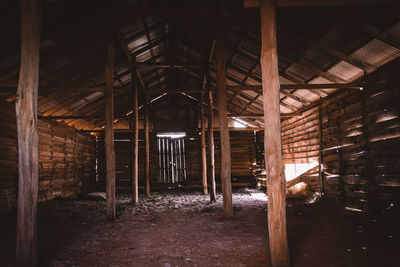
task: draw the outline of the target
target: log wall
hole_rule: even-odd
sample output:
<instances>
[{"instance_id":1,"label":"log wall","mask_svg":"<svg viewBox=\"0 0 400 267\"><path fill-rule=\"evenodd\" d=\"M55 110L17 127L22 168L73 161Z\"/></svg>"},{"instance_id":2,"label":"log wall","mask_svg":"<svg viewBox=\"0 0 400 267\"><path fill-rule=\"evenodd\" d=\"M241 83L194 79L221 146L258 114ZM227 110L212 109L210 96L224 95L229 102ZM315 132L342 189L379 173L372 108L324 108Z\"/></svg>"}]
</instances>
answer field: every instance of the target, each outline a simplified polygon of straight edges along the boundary
<instances>
[{"instance_id":1,"label":"log wall","mask_svg":"<svg viewBox=\"0 0 400 267\"><path fill-rule=\"evenodd\" d=\"M397 75L400 67L400 60L396 60L374 73L366 77L364 90L340 90L328 97L318 106L303 113L301 117L294 117L282 121L282 148L286 174L290 174L289 168L302 170L294 176L314 166L313 170L300 177L311 191L320 191L320 182L318 164L322 161L322 184L325 195L342 201L347 207L360 210L370 210L374 208L385 208L393 201L400 200L400 80ZM265 177L263 149L263 131L259 131L256 138L257 178L261 184L265 186Z\"/></svg>"},{"instance_id":2,"label":"log wall","mask_svg":"<svg viewBox=\"0 0 400 267\"><path fill-rule=\"evenodd\" d=\"M232 131L230 133L232 160L232 183L249 182L253 176L252 163L255 162L255 154L254 133L250 131ZM131 148L131 143L128 141L130 137L128 133L116 133L115 151L116 153L116 177L117 187L122 188L128 188L131 180L130 162ZM186 154L187 184L196 184L200 185L202 182L201 144L199 136L187 136L185 140ZM158 180L158 159L157 138L155 133L150 133L150 181L152 185L156 185ZM141 129L139 135L139 185L144 187L144 135ZM216 176L219 183L220 181L220 166L221 168L219 135L216 130L214 133L215 141L215 154ZM104 159L104 145L100 137L99 146L99 162L100 184L104 181L104 169L102 168Z\"/></svg>"},{"instance_id":3,"label":"log wall","mask_svg":"<svg viewBox=\"0 0 400 267\"><path fill-rule=\"evenodd\" d=\"M96 151L95 140L92 136L75 132L72 128L58 122L44 121L39 120L38 124L39 132L39 164L40 164L38 201L42 201L49 200L55 197L66 197L73 196L80 192L87 191L94 185L95 177L95 165ZM17 137L15 108L12 103L0 102L0 125L1 129L0 134L0 209L8 209L16 207L16 202L18 175L18 160Z\"/></svg>"},{"instance_id":4,"label":"log wall","mask_svg":"<svg viewBox=\"0 0 400 267\"><path fill-rule=\"evenodd\" d=\"M285 167L285 173L287 182L294 179L300 175L305 173L298 182L306 182L308 190L315 192L320 191L319 174L317 170L308 172L311 168L312 169L319 164L320 145L319 130L319 120L318 107L303 113L302 116L292 118L282 121L281 125L282 151L283 163ZM256 174L258 182L261 186L266 186L266 181L264 155L264 131L258 131L256 135L257 163L257 167Z\"/></svg>"},{"instance_id":5,"label":"log wall","mask_svg":"<svg viewBox=\"0 0 400 267\"><path fill-rule=\"evenodd\" d=\"M128 133L115 133L115 143L116 165L116 184L118 188L131 186L132 173L131 168L131 161L133 145L130 140L132 134ZM157 181L158 173L158 163L157 138L155 134L151 133L149 134L150 142L149 146L150 150L150 183L154 185ZM145 177L144 173L145 165L145 152L144 131L139 129L138 166L138 178L139 186L145 186ZM104 143L100 136L99 145L99 186L105 185L105 173L104 164L105 160Z\"/></svg>"},{"instance_id":6,"label":"log wall","mask_svg":"<svg viewBox=\"0 0 400 267\"><path fill-rule=\"evenodd\" d=\"M398 77L398 70L400 66L400 61L398 60L386 66L366 79L366 88L362 91L344 91L327 100L321 105L322 119L322 138L325 191L327 195L343 199L349 207L365 210L375 204L385 206L387 202L400 199L400 108L399 104L400 96L400 81ZM378 202L372 205L372 201Z\"/></svg>"},{"instance_id":7,"label":"log wall","mask_svg":"<svg viewBox=\"0 0 400 267\"><path fill-rule=\"evenodd\" d=\"M255 161L255 139L254 132L250 131L231 131L230 133L232 172L231 176L232 178L232 183L250 182L253 176L253 164ZM187 163L188 161L188 178L191 183L201 183L201 147L200 138L197 137L193 140L187 140L188 144ZM221 161L220 152L220 145L219 132L214 130L215 154L215 173L218 184L220 181Z\"/></svg>"}]
</instances>

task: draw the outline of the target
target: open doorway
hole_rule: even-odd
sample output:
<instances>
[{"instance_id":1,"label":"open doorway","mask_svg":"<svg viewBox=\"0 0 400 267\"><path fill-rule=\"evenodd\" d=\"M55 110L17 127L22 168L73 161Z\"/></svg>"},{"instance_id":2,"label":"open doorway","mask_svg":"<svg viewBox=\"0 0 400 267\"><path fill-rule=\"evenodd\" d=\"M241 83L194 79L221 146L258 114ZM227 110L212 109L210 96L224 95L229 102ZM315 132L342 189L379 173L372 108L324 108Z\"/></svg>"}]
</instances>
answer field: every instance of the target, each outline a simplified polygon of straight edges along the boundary
<instances>
[{"instance_id":1,"label":"open doorway","mask_svg":"<svg viewBox=\"0 0 400 267\"><path fill-rule=\"evenodd\" d=\"M172 133L157 133L157 141L159 168L158 183L169 184L178 183L186 181L186 170L185 147L185 140L186 134L183 132L176 132Z\"/></svg>"}]
</instances>

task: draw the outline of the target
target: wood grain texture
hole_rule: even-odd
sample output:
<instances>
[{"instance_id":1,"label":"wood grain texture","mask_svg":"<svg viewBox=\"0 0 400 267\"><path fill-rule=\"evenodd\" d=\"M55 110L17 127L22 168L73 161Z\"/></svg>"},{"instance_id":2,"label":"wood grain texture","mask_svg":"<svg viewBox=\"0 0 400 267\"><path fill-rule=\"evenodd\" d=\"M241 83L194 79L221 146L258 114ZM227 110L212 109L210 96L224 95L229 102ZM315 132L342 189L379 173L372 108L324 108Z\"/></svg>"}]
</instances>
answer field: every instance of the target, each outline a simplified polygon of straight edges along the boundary
<instances>
[{"instance_id":1,"label":"wood grain texture","mask_svg":"<svg viewBox=\"0 0 400 267\"><path fill-rule=\"evenodd\" d=\"M134 203L138 203L138 175L139 171L138 170L139 146L138 142L139 138L139 131L138 108L138 90L136 74L136 69L131 69L131 75L133 83L133 118L132 149L132 178L132 200Z\"/></svg>"},{"instance_id":2,"label":"wood grain texture","mask_svg":"<svg viewBox=\"0 0 400 267\"><path fill-rule=\"evenodd\" d=\"M16 250L17 266L36 266L37 234L37 207L39 164L38 143L37 106L40 50L40 1L20 0L21 26L21 61L16 103L17 132L18 140L18 169L19 177L18 188L17 233Z\"/></svg>"},{"instance_id":3,"label":"wood grain texture","mask_svg":"<svg viewBox=\"0 0 400 267\"><path fill-rule=\"evenodd\" d=\"M208 152L209 156L208 165L208 176L210 187L210 199L211 201L215 201L216 197L216 191L215 170L215 152L214 141L213 122L213 96L212 91L213 90L209 89L208 94Z\"/></svg>"},{"instance_id":4,"label":"wood grain texture","mask_svg":"<svg viewBox=\"0 0 400 267\"><path fill-rule=\"evenodd\" d=\"M226 79L225 74L226 70L224 50L223 23L223 17L221 14L217 17L216 42L216 54L217 76L217 105L219 122L221 146L221 179L223 198L223 214L225 218L232 218L233 216L232 196L231 179L231 153L228 123L226 93Z\"/></svg>"},{"instance_id":5,"label":"wood grain texture","mask_svg":"<svg viewBox=\"0 0 400 267\"><path fill-rule=\"evenodd\" d=\"M105 72L105 83L106 87L105 92L105 141L106 165L106 211L108 218L114 220L116 216L115 197L115 161L114 138L114 100L113 87L114 65L114 46L113 35L111 29L111 25L107 25L106 40L106 49Z\"/></svg>"},{"instance_id":6,"label":"wood grain texture","mask_svg":"<svg viewBox=\"0 0 400 267\"><path fill-rule=\"evenodd\" d=\"M268 205L268 226L270 250L270 254L272 266L290 266L290 261L287 241L286 214L285 178L283 168L281 145L281 130L279 96L280 92L279 83L278 61L276 41L275 4L275 0L262 0L260 9L261 15L261 34L262 38L261 63L263 90L264 114L265 126L264 146L267 175Z\"/></svg>"},{"instance_id":7,"label":"wood grain texture","mask_svg":"<svg viewBox=\"0 0 400 267\"><path fill-rule=\"evenodd\" d=\"M202 93L201 98L200 109L201 137L201 144L202 164L202 178L203 192L204 194L208 194L207 178L207 170L206 141L206 123L204 101L204 93Z\"/></svg>"},{"instance_id":8,"label":"wood grain texture","mask_svg":"<svg viewBox=\"0 0 400 267\"><path fill-rule=\"evenodd\" d=\"M149 136L149 103L147 95L145 98L146 100L144 114L144 122L145 142L145 186L146 196L149 197L151 196L150 191L150 152L149 145L150 141Z\"/></svg>"}]
</instances>

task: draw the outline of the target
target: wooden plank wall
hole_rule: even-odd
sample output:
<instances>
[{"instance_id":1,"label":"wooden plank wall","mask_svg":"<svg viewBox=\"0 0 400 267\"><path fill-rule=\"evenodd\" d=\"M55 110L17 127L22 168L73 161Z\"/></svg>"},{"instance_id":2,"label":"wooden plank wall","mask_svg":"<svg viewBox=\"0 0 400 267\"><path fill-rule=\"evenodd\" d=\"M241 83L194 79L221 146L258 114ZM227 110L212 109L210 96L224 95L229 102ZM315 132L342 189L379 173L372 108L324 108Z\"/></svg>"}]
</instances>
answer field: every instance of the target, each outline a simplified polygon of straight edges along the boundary
<instances>
[{"instance_id":1,"label":"wooden plank wall","mask_svg":"<svg viewBox=\"0 0 400 267\"><path fill-rule=\"evenodd\" d=\"M230 133L232 160L232 182L236 182L249 181L253 176L252 163L255 162L255 156L254 133L250 131L232 131ZM202 184L201 175L202 170L201 165L201 145L199 136L187 136L185 140L186 152L187 184ZM115 141L116 161L116 180L118 188L128 188L131 180L130 161L130 142L122 141ZM158 178L158 155L156 133L150 133L150 181L152 185L156 185ZM144 187L144 149L143 132L139 132L139 185ZM215 152L216 176L220 182L220 164L219 135L216 130L214 133L216 147ZM99 155L103 155L99 159L100 185L104 179L104 170L102 169L104 158L103 142L99 141ZM130 135L126 133L116 133L116 140L128 140Z\"/></svg>"},{"instance_id":2,"label":"wooden plank wall","mask_svg":"<svg viewBox=\"0 0 400 267\"><path fill-rule=\"evenodd\" d=\"M95 176L95 161L96 153L95 138L89 135L77 133L71 128L62 123L40 120L38 124L39 130L39 161L40 165L39 182L39 191L38 200L41 201L49 200L55 197L66 197L73 196L80 192L89 190L94 186ZM18 175L17 135L16 126L15 108L14 104L6 102L0 102L0 125L1 129L0 134L0 209L8 209L16 207L16 202Z\"/></svg>"},{"instance_id":3,"label":"wooden plank wall","mask_svg":"<svg viewBox=\"0 0 400 267\"><path fill-rule=\"evenodd\" d=\"M315 108L303 113L301 117L293 117L282 122L282 146L283 162L286 167L286 174L293 176L292 172L296 169L296 176L300 175L319 164L319 156L320 150L319 139L319 119L318 108ZM307 175L302 177L302 181L306 183L308 190L315 192L320 191L319 176L319 172L307 172Z\"/></svg>"},{"instance_id":4,"label":"wooden plank wall","mask_svg":"<svg viewBox=\"0 0 400 267\"><path fill-rule=\"evenodd\" d=\"M318 107L305 112L301 117L295 117L282 121L281 127L282 131L281 135L282 141L282 148L283 164L285 165L287 173L293 178L294 173L289 172L296 170L296 174L300 175L302 172L306 172L310 168L319 163L319 128ZM258 131L256 137L257 159L257 180L261 186L266 186L266 181L264 157L264 131ZM307 183L308 190L315 192L320 191L319 176L318 172L308 172L306 176L302 176L302 181Z\"/></svg>"},{"instance_id":5,"label":"wooden plank wall","mask_svg":"<svg viewBox=\"0 0 400 267\"><path fill-rule=\"evenodd\" d=\"M248 182L254 176L253 171L255 159L255 139L254 132L250 131L231 131L230 134L232 167L232 183ZM201 149L200 138L197 137L193 140L187 140L188 148L187 159L188 173L188 180L192 183L201 184ZM218 130L214 132L215 148L215 172L218 183L220 182L221 159L220 158L220 143Z\"/></svg>"},{"instance_id":6,"label":"wooden plank wall","mask_svg":"<svg viewBox=\"0 0 400 267\"><path fill-rule=\"evenodd\" d=\"M119 188L123 187L126 188L131 186L132 173L131 168L132 145L130 141L132 134L128 133L115 133L116 174L116 184ZM156 134L150 132L149 136L150 140L149 148L150 150L150 183L153 184L157 183L158 173L158 155ZM139 130L139 147L138 151L139 155L138 162L138 166L139 186L144 186L145 184L144 168L145 163L144 130ZM98 144L99 152L99 180L98 182L99 190L105 189L105 155L103 137L100 135Z\"/></svg>"},{"instance_id":7,"label":"wooden plank wall","mask_svg":"<svg viewBox=\"0 0 400 267\"><path fill-rule=\"evenodd\" d=\"M368 211L374 198L380 208L386 208L389 202L400 201L400 80L398 74L400 67L400 60L396 60L373 74L366 77L365 87L364 91L356 90L342 90L325 99L320 106L303 113L302 117L294 117L282 121L282 149L285 164L304 164L310 162L319 162L319 156L322 157L322 172L324 191L327 196L340 200L348 207ZM265 181L265 177L262 173L264 166L263 153L263 131L258 131L256 137L257 178L261 183ZM318 166L314 173L303 179L312 191L320 191ZM319 118L321 118L321 137L319 129ZM322 152L320 156L319 150L321 142Z\"/></svg>"},{"instance_id":8,"label":"wooden plank wall","mask_svg":"<svg viewBox=\"0 0 400 267\"><path fill-rule=\"evenodd\" d=\"M348 206L364 210L368 207L369 193L376 196L380 205L385 206L387 202L400 199L400 108L399 104L400 96L400 83L398 72L400 63L398 59L367 78L365 91L344 91L327 100L321 105L322 119L322 137L325 193L328 195L343 199Z\"/></svg>"}]
</instances>

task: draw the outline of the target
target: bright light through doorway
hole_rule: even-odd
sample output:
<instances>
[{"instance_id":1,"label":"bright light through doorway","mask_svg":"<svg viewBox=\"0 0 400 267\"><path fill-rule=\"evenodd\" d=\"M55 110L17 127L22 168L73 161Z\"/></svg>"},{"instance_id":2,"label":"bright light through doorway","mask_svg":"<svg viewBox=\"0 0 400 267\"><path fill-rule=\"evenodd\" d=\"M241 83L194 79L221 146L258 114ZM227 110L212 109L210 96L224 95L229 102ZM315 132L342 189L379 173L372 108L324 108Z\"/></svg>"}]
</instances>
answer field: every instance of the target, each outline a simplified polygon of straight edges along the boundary
<instances>
[{"instance_id":1,"label":"bright light through doorway","mask_svg":"<svg viewBox=\"0 0 400 267\"><path fill-rule=\"evenodd\" d=\"M184 132L165 132L163 133L159 133L158 132L157 137L166 137L174 139L186 137L186 133Z\"/></svg>"}]
</instances>

